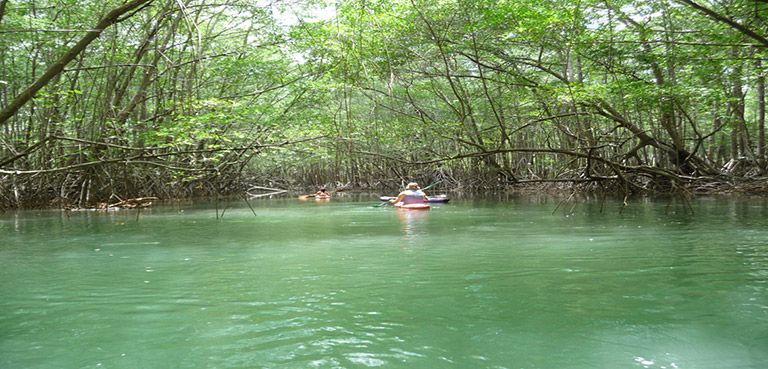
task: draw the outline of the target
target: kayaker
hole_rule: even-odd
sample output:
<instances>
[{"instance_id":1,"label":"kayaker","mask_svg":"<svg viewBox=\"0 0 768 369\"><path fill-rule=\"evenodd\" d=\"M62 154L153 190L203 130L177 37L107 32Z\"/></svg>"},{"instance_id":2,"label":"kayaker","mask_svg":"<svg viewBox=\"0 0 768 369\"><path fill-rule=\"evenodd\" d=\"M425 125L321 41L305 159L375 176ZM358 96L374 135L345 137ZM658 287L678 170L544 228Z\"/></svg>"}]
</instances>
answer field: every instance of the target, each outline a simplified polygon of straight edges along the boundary
<instances>
[{"instance_id":1,"label":"kayaker","mask_svg":"<svg viewBox=\"0 0 768 369\"><path fill-rule=\"evenodd\" d=\"M407 184L407 185L405 190L399 193L399 194L396 198L389 201L390 203L395 204L402 202L404 205L422 203L428 203L428 198L425 193L421 190L416 182L411 182Z\"/></svg>"},{"instance_id":2,"label":"kayaker","mask_svg":"<svg viewBox=\"0 0 768 369\"><path fill-rule=\"evenodd\" d=\"M330 197L331 195L327 190L325 187L321 187L315 194L316 197Z\"/></svg>"}]
</instances>

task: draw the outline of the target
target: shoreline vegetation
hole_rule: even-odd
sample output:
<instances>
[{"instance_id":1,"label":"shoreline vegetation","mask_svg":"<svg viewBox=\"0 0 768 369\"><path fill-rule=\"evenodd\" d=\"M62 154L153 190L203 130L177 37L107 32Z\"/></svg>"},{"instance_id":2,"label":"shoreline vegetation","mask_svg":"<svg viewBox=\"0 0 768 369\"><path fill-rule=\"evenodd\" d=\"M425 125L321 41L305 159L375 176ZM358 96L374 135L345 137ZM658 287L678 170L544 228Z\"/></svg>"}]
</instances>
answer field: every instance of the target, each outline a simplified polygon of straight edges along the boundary
<instances>
[{"instance_id":1,"label":"shoreline vegetation","mask_svg":"<svg viewBox=\"0 0 768 369\"><path fill-rule=\"evenodd\" d=\"M280 2L240 1L222 3L204 0L189 8L176 0L36 1L32 5L0 0L0 209L52 207L73 209L134 206L120 201L145 198L172 199L251 195L255 185L287 192L322 186L353 191L400 190L405 182L441 183L441 189L466 193L501 192L597 193L620 198L664 194L687 196L718 194L768 195L768 156L765 129L765 77L768 73L768 3L756 1L636 0L530 0L510 1L340 0L325 8L314 2L299 2L287 7Z\"/></svg>"},{"instance_id":2,"label":"shoreline vegetation","mask_svg":"<svg viewBox=\"0 0 768 369\"><path fill-rule=\"evenodd\" d=\"M524 196L543 195L556 199L560 199L586 196L613 197L618 200L623 200L626 206L639 197L680 197L687 200L697 197L714 196L730 197L755 196L763 197L768 195L768 178L732 178L719 180L699 179L692 180L665 191L648 191L631 193L623 193L602 183L594 182L582 182L577 184L567 181L532 181L511 186L476 189L469 189L461 185L443 184L432 189L430 193L466 196L494 196L502 195ZM214 193L177 197L162 198L154 196L135 197L122 199L117 196L112 196L113 201L96 201L81 203L58 197L50 199L40 198L25 205L0 207L0 212L12 209L58 209L70 211L85 211L90 210L107 211L148 208L156 204L176 201L217 200L243 200L247 202L265 198L290 198L297 194L305 193L315 187L308 186L286 189L256 186L250 186L247 191L240 193ZM384 186L376 188L366 188L354 187L348 184L331 187L335 193L346 193L354 195L370 194L373 200L382 194L397 193L401 188L397 186Z\"/></svg>"}]
</instances>

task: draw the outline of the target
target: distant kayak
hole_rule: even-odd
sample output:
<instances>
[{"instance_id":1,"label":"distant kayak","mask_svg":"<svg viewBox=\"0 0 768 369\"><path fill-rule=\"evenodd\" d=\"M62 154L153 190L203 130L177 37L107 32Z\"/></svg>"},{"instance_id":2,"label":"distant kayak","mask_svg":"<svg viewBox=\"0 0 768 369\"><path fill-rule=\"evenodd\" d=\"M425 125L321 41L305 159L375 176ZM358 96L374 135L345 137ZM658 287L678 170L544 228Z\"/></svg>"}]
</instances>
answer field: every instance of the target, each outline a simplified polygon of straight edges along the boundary
<instances>
[{"instance_id":1,"label":"distant kayak","mask_svg":"<svg viewBox=\"0 0 768 369\"><path fill-rule=\"evenodd\" d=\"M448 195L436 195L438 196L433 196L429 197L428 195L428 202L431 203L447 203L450 199L446 196ZM394 199L397 197L385 196L381 196L380 199L382 201L389 201Z\"/></svg>"},{"instance_id":2,"label":"distant kayak","mask_svg":"<svg viewBox=\"0 0 768 369\"><path fill-rule=\"evenodd\" d=\"M395 208L410 210L428 210L432 207L427 203L421 203L407 204L398 203L394 204Z\"/></svg>"},{"instance_id":3,"label":"distant kayak","mask_svg":"<svg viewBox=\"0 0 768 369\"><path fill-rule=\"evenodd\" d=\"M304 195L298 196L298 200L300 200L305 201L313 198L316 200L329 200L331 197L331 195L318 195L313 194L309 195Z\"/></svg>"}]
</instances>

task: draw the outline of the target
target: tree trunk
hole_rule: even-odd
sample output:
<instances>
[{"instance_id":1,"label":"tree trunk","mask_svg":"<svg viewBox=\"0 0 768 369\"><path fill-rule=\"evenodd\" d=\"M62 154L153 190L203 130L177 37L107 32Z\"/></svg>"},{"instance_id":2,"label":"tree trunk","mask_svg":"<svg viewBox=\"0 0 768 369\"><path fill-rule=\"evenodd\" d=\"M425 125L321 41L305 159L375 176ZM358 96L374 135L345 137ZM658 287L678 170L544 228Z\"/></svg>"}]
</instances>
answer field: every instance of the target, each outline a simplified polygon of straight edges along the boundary
<instances>
[{"instance_id":1,"label":"tree trunk","mask_svg":"<svg viewBox=\"0 0 768 369\"><path fill-rule=\"evenodd\" d=\"M756 68L758 72L757 84L756 88L757 92L757 114L758 136L758 157L762 163L765 161L765 144L766 146L765 137L765 73L762 69L762 63L760 59L757 59L757 63Z\"/></svg>"},{"instance_id":2,"label":"tree trunk","mask_svg":"<svg viewBox=\"0 0 768 369\"><path fill-rule=\"evenodd\" d=\"M735 143L734 141L736 152L733 154L738 158L745 157L754 159L748 130L746 124L745 111L746 113L745 100L746 97L744 92L742 79L743 73L741 65L737 65L734 69L732 76L731 97L731 112L733 115L735 125L733 130ZM741 56L738 50L734 48L732 54L735 59Z\"/></svg>"},{"instance_id":3,"label":"tree trunk","mask_svg":"<svg viewBox=\"0 0 768 369\"><path fill-rule=\"evenodd\" d=\"M8 0L0 0L0 23L2 23L3 15L4 17L5 10Z\"/></svg>"}]
</instances>

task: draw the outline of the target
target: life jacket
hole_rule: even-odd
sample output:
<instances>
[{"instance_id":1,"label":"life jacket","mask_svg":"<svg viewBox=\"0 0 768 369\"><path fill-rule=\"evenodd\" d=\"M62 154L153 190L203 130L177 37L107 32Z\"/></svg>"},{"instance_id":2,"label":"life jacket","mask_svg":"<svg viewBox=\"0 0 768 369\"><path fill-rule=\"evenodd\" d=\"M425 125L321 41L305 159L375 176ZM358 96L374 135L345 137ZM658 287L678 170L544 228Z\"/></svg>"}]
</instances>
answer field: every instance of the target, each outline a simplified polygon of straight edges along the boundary
<instances>
[{"instance_id":1,"label":"life jacket","mask_svg":"<svg viewBox=\"0 0 768 369\"><path fill-rule=\"evenodd\" d=\"M405 195L402 201L404 205L411 204L424 203L426 202L424 198L425 194L420 190L407 190L403 191L404 196Z\"/></svg>"}]
</instances>

